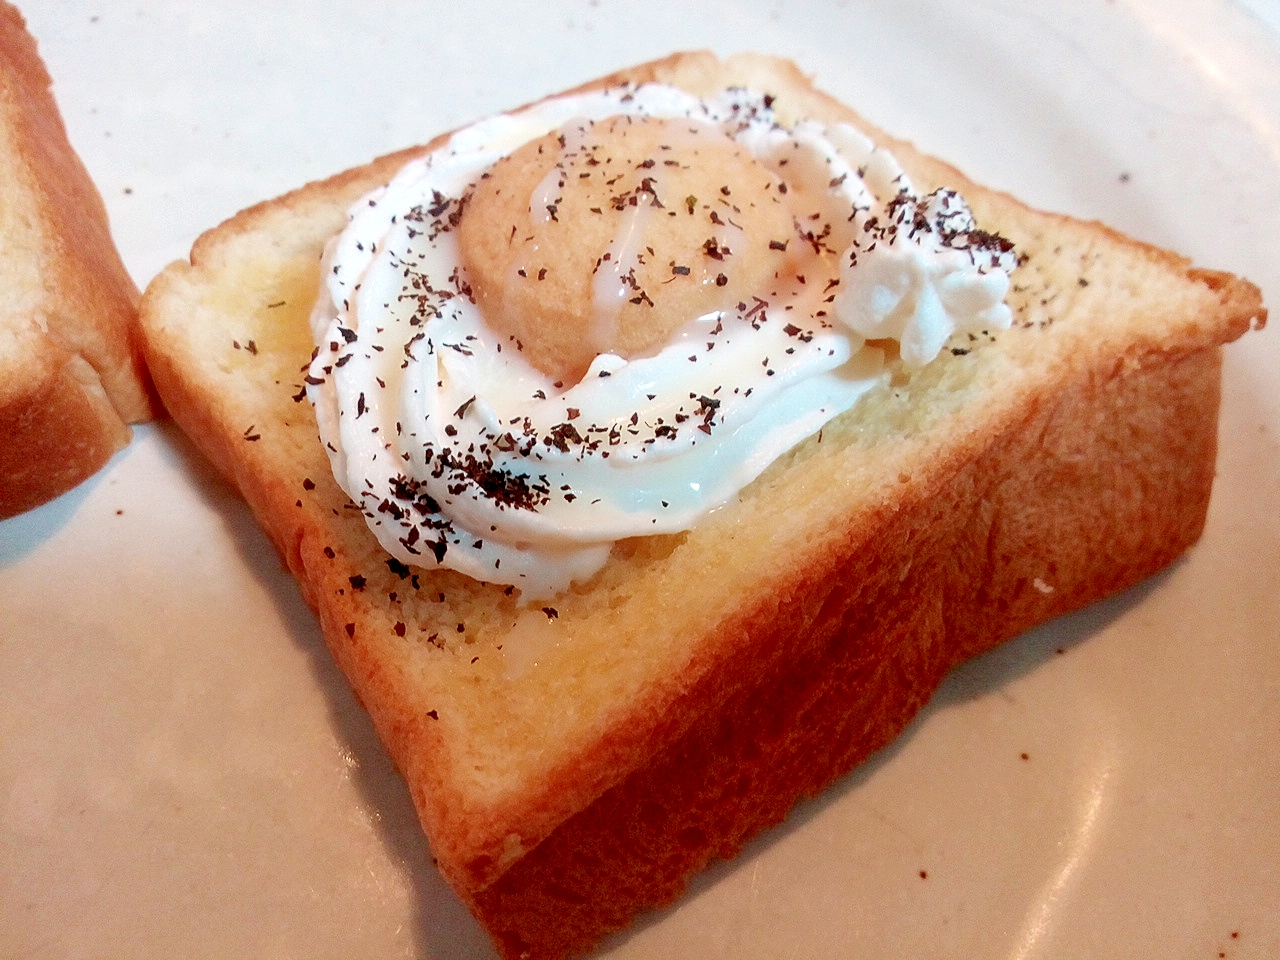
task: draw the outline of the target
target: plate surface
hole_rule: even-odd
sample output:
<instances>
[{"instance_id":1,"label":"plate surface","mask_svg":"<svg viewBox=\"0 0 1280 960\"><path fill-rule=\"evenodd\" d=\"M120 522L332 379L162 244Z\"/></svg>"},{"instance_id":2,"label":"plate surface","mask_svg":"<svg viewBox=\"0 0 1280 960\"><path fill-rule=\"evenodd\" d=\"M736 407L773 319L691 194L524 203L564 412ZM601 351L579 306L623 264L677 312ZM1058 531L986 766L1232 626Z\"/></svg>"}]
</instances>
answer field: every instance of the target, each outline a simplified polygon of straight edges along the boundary
<instances>
[{"instance_id":1,"label":"plate surface","mask_svg":"<svg viewBox=\"0 0 1280 960\"><path fill-rule=\"evenodd\" d=\"M790 56L872 120L1033 204L1095 219L1257 281L1274 303L1280 296L1280 18L1275 2L1052 2L713 2L577 0L530 5L193 2L43 2L25 10L50 69L72 138L102 190L126 263L141 286L206 228L253 202L449 128L626 65L684 48L755 49ZM1036 631L957 671L902 739L735 858L699 876L684 899L609 942L601 955L620 958L960 957L1280 957L1280 336L1274 327L1227 349L1219 476L1204 540L1180 563L1142 586ZM401 957L493 959L487 940L435 872L405 790L324 648L316 623L247 510L169 423L140 428L133 444L86 486L0 527L0 955L8 957Z\"/></svg>"}]
</instances>

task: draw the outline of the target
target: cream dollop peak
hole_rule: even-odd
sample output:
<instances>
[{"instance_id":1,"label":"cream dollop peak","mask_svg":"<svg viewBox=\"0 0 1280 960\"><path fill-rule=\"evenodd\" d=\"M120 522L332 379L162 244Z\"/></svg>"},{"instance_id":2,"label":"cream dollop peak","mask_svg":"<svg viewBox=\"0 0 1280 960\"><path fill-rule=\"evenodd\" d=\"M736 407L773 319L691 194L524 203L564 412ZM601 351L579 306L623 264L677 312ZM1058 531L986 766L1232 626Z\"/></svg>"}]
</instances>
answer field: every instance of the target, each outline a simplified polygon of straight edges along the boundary
<instances>
[{"instance_id":1,"label":"cream dollop peak","mask_svg":"<svg viewBox=\"0 0 1280 960\"><path fill-rule=\"evenodd\" d=\"M887 360L922 366L958 331L994 330L1009 324L1004 298L1015 259L1008 243L978 229L963 199L948 190L920 196L891 157L849 124L777 124L767 96L735 88L707 101L657 84L569 95L468 127L352 207L349 225L325 250L325 283L311 321L318 348L308 387L336 476L387 550L405 564L448 566L477 579L517 585L528 599L549 596L599 571L617 539L685 530L751 482L769 463L850 407L888 376Z\"/></svg>"}]
</instances>

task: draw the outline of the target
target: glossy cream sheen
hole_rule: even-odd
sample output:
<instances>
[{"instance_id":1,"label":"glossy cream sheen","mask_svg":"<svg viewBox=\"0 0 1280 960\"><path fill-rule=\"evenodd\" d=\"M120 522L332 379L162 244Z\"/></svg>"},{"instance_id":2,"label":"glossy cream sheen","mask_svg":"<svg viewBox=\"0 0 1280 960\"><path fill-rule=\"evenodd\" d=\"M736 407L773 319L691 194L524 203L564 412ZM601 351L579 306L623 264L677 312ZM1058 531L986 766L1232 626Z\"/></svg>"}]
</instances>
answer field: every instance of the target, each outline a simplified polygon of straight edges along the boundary
<instances>
[{"instance_id":1,"label":"glossy cream sheen","mask_svg":"<svg viewBox=\"0 0 1280 960\"><path fill-rule=\"evenodd\" d=\"M454 569L477 579L517 586L526 600L549 597L598 571L620 538L682 531L731 498L782 454L848 408L887 376L883 351L865 340L895 338L908 368L930 362L954 332L1007 328L1011 317L1003 301L1014 259L1006 243L976 231L962 199L946 190L920 198L892 158L850 125L775 124L767 98L736 89L706 102L669 87L648 85L555 98L521 112L487 119L454 135L445 147L410 163L388 184L355 204L347 227L326 247L322 290L311 321L318 349L307 386L337 480L363 511L383 547L405 564ZM471 298L455 230L471 187L496 160L534 138L622 114L685 119L724 130L789 187L797 210L820 209L822 229L797 222L796 243L839 254L838 277L739 304L738 309L691 318L656 355L629 360L603 351L576 385L553 382L492 331ZM596 299L609 299L609 272L596 276ZM632 237L614 241L623 259ZM610 328L605 304L598 328Z\"/></svg>"}]
</instances>

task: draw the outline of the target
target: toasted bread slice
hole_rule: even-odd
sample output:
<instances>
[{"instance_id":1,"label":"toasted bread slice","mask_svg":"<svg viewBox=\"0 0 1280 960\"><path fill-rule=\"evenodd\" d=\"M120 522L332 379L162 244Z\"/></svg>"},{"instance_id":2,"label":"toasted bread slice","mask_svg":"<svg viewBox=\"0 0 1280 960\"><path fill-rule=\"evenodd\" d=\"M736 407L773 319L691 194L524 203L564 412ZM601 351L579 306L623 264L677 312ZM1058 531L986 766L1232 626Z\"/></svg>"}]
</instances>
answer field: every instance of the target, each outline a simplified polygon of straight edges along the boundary
<instances>
[{"instance_id":1,"label":"toasted bread slice","mask_svg":"<svg viewBox=\"0 0 1280 960\"><path fill-rule=\"evenodd\" d=\"M620 542L602 573L554 599L555 619L523 609L510 591L443 570L407 569L384 553L331 475L310 405L300 399L322 245L345 224L347 206L422 150L399 153L247 210L197 240L189 261L171 265L149 287L142 306L147 356L160 393L180 424L241 491L318 611L326 638L407 781L442 872L508 957L556 957L583 950L645 908L677 897L692 872L739 846L898 734L952 666L1041 622L1136 582L1171 562L1200 536L1214 472L1221 346L1265 320L1255 287L1091 224L1031 210L888 137L812 86L793 64L768 58L678 54L595 82L662 81L705 96L734 84L769 92L782 119L850 120L894 152L919 186L958 188L985 227L1013 240L1023 258L1009 299L1015 326L996 336L955 344L933 363L880 389L782 458L730 503L684 534Z\"/></svg>"},{"instance_id":2,"label":"toasted bread slice","mask_svg":"<svg viewBox=\"0 0 1280 960\"><path fill-rule=\"evenodd\" d=\"M0 2L0 199L0 264L6 295L0 321L0 517L11 516L58 496L98 470L131 436L127 424L148 419L153 414L148 382L134 331L139 295L112 242L104 204L69 141L50 89L51 82L21 15L9 4Z\"/></svg>"}]
</instances>

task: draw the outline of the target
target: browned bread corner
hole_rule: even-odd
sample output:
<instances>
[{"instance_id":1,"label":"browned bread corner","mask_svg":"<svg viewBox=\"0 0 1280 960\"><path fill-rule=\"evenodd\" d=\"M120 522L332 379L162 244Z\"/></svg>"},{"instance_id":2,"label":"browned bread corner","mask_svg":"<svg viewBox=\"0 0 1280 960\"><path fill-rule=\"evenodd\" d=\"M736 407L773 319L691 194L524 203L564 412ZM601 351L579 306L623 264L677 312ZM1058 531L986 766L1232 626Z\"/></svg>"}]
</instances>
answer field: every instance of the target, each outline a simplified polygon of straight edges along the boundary
<instances>
[{"instance_id":1,"label":"browned bread corner","mask_svg":"<svg viewBox=\"0 0 1280 960\"><path fill-rule=\"evenodd\" d=\"M138 291L124 268L110 234L105 207L85 168L71 146L51 91L51 81L21 14L12 5L0 2L0 235L0 274L5 280L6 299L0 310L0 517L12 516L60 495L97 471L130 437L128 426L152 416L152 401L135 331Z\"/></svg>"},{"instance_id":2,"label":"browned bread corner","mask_svg":"<svg viewBox=\"0 0 1280 960\"><path fill-rule=\"evenodd\" d=\"M582 952L646 908L670 901L710 858L726 856L898 734L952 666L1036 624L1134 583L1176 559L1201 534L1214 474L1221 347L1265 319L1257 288L1091 224L1032 210L885 135L812 86L794 65L769 58L682 54L595 82L661 80L700 95L742 84L773 94L780 116L852 121L893 151L919 185L959 188L984 226L1012 239L1024 258L1009 298L1015 326L987 341L948 351L930 366L874 393L776 463L730 503L682 535L639 539L619 546L600 575L554 600L561 640L527 671L508 669L521 609L509 591L444 570L404 570L384 553L332 478L309 405L297 399L312 346L307 321L318 287L318 254L354 199L388 179L415 150L379 161L249 209L196 241L189 261L172 265L149 286L142 310L148 357L159 390L180 425L241 491L317 610L327 641L404 775L442 872L509 958L553 958Z\"/></svg>"}]
</instances>

